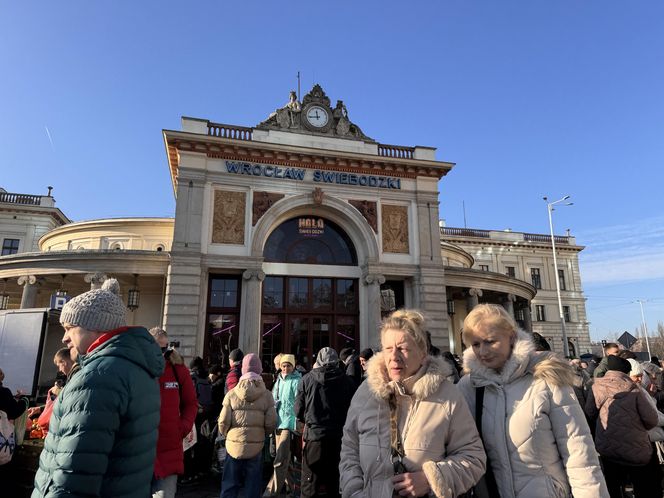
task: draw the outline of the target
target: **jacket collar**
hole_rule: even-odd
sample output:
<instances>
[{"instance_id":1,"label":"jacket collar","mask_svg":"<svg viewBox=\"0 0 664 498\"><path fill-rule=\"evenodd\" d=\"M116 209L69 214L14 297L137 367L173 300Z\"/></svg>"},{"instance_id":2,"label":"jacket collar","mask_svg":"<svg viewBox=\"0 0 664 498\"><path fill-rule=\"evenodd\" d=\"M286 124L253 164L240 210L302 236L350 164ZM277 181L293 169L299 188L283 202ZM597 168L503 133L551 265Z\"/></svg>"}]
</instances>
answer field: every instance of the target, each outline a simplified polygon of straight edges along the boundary
<instances>
[{"instance_id":1,"label":"jacket collar","mask_svg":"<svg viewBox=\"0 0 664 498\"><path fill-rule=\"evenodd\" d=\"M427 356L420 370L414 377L416 378L412 386L407 385L409 391L419 400L425 399L438 389L441 383L445 381L446 377L452 374L452 367L446 360L437 357ZM369 360L367 368L367 382L369 389L374 396L383 399L388 399L390 395L396 388L395 383L390 381L382 351L377 353ZM410 384L407 379L405 384Z\"/></svg>"},{"instance_id":2,"label":"jacket collar","mask_svg":"<svg viewBox=\"0 0 664 498\"><path fill-rule=\"evenodd\" d=\"M548 352L536 352L531 335L520 328L517 332L517 338L511 354L500 372L484 366L474 354L472 347L468 347L463 354L464 371L469 374L472 382L476 386L485 386L490 384L499 385L506 385L527 374L532 374L536 379L545 381L551 384L560 386L565 385L572 386L578 383L572 367L554 353Z\"/></svg>"}]
</instances>

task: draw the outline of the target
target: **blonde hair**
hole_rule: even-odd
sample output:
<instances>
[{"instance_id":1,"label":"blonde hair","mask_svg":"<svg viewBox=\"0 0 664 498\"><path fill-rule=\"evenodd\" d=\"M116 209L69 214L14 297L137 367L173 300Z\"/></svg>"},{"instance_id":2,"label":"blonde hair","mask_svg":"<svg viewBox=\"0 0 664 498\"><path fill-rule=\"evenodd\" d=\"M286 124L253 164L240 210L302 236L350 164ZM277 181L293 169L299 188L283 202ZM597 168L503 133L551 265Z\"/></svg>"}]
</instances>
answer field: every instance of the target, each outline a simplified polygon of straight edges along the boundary
<instances>
[{"instance_id":1,"label":"blonde hair","mask_svg":"<svg viewBox=\"0 0 664 498\"><path fill-rule=\"evenodd\" d=\"M464 343L469 344L469 336L473 336L480 327L488 327L495 330L509 333L510 337L516 336L518 327L515 321L502 306L493 304L479 304L473 308L471 312L464 318L462 336Z\"/></svg>"},{"instance_id":2,"label":"blonde hair","mask_svg":"<svg viewBox=\"0 0 664 498\"><path fill-rule=\"evenodd\" d=\"M165 337L168 338L168 336L167 332L163 329L159 327L154 327L149 330L149 332L155 340L161 337Z\"/></svg>"},{"instance_id":3,"label":"blonde hair","mask_svg":"<svg viewBox=\"0 0 664 498\"><path fill-rule=\"evenodd\" d=\"M428 348L424 314L416 310L406 309L401 309L393 312L382 321L380 332L381 338L386 331L392 329L406 332L415 342L418 347L424 352L428 352Z\"/></svg>"}]
</instances>

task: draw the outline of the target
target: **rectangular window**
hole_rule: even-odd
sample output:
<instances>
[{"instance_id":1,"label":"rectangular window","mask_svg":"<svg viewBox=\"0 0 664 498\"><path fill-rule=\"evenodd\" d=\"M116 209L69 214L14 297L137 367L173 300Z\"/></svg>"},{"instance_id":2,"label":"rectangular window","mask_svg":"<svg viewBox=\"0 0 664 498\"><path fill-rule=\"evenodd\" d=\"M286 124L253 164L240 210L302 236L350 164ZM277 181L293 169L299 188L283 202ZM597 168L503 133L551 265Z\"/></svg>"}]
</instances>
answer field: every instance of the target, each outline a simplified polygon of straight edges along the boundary
<instances>
[{"instance_id":1,"label":"rectangular window","mask_svg":"<svg viewBox=\"0 0 664 498\"><path fill-rule=\"evenodd\" d=\"M558 273L559 285L561 290L566 290L566 288L564 270L560 269L559 268Z\"/></svg>"},{"instance_id":2,"label":"rectangular window","mask_svg":"<svg viewBox=\"0 0 664 498\"><path fill-rule=\"evenodd\" d=\"M542 288L541 281L540 269L538 268L531 268L531 278L532 284L536 289L540 289Z\"/></svg>"},{"instance_id":3,"label":"rectangular window","mask_svg":"<svg viewBox=\"0 0 664 498\"><path fill-rule=\"evenodd\" d=\"M355 288L355 280L347 279L340 279L336 281L336 305L337 311L353 311L357 308Z\"/></svg>"},{"instance_id":4,"label":"rectangular window","mask_svg":"<svg viewBox=\"0 0 664 498\"><path fill-rule=\"evenodd\" d=\"M489 266L487 265L479 265L481 271L489 271Z\"/></svg>"},{"instance_id":5,"label":"rectangular window","mask_svg":"<svg viewBox=\"0 0 664 498\"><path fill-rule=\"evenodd\" d=\"M313 279L312 302L312 306L315 308L332 308L332 279L327 278L325 279Z\"/></svg>"},{"instance_id":6,"label":"rectangular window","mask_svg":"<svg viewBox=\"0 0 664 498\"><path fill-rule=\"evenodd\" d=\"M288 303L290 307L299 308L307 307L308 303L308 297L309 293L308 284L308 278L289 278L289 298Z\"/></svg>"},{"instance_id":7,"label":"rectangular window","mask_svg":"<svg viewBox=\"0 0 664 498\"><path fill-rule=\"evenodd\" d=\"M266 277L263 283L263 306L269 309L279 309L283 308L283 295L284 277Z\"/></svg>"},{"instance_id":8,"label":"rectangular window","mask_svg":"<svg viewBox=\"0 0 664 498\"><path fill-rule=\"evenodd\" d=\"M512 278L515 278L516 276L515 271L515 267L513 266L506 266L506 275Z\"/></svg>"},{"instance_id":9,"label":"rectangular window","mask_svg":"<svg viewBox=\"0 0 664 498\"><path fill-rule=\"evenodd\" d=\"M536 321L540 322L545 321L546 321L545 310L545 306L543 305L537 305L535 306L536 310Z\"/></svg>"},{"instance_id":10,"label":"rectangular window","mask_svg":"<svg viewBox=\"0 0 664 498\"><path fill-rule=\"evenodd\" d=\"M563 306L563 311L564 321L567 322L571 322L571 314L570 307L568 306Z\"/></svg>"},{"instance_id":11,"label":"rectangular window","mask_svg":"<svg viewBox=\"0 0 664 498\"><path fill-rule=\"evenodd\" d=\"M2 256L15 254L18 253L19 245L19 239L9 239L7 238L3 240L2 252L1 254Z\"/></svg>"},{"instance_id":12,"label":"rectangular window","mask_svg":"<svg viewBox=\"0 0 664 498\"><path fill-rule=\"evenodd\" d=\"M232 277L228 278L212 278L210 286L210 302L209 306L213 308L237 308L239 305L239 279L236 277Z\"/></svg>"}]
</instances>

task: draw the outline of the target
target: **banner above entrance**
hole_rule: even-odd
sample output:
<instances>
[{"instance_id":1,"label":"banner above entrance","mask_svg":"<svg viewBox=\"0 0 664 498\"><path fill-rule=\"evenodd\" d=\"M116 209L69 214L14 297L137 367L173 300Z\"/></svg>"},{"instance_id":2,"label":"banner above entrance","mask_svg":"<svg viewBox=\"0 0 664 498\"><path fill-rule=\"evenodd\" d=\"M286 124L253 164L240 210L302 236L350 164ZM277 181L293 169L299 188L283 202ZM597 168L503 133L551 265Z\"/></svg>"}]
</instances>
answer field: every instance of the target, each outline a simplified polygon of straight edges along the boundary
<instances>
[{"instance_id":1,"label":"banner above entrance","mask_svg":"<svg viewBox=\"0 0 664 498\"><path fill-rule=\"evenodd\" d=\"M282 167L271 165L265 165L242 162L225 161L226 171L235 174L267 177L281 179L289 179L299 181L308 180L319 183L330 183L368 187L391 189L401 189L401 178L371 175L364 175L351 173L326 171L317 169L311 170L300 168Z\"/></svg>"}]
</instances>

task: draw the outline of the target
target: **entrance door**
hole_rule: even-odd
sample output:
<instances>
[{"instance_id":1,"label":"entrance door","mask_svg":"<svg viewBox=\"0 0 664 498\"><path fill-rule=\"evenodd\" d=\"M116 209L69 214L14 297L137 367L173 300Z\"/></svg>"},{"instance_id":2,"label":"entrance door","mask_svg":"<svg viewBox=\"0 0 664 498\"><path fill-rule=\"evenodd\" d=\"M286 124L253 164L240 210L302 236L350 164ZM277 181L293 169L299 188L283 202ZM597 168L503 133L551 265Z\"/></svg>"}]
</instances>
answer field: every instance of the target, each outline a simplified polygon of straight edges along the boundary
<instances>
[{"instance_id":1,"label":"entrance door","mask_svg":"<svg viewBox=\"0 0 664 498\"><path fill-rule=\"evenodd\" d=\"M292 352L300 363L309 371L315 362L315 357L318 351L324 347L331 346L331 340L332 320L330 316L301 315L290 315L288 319L288 344L286 350Z\"/></svg>"}]
</instances>

